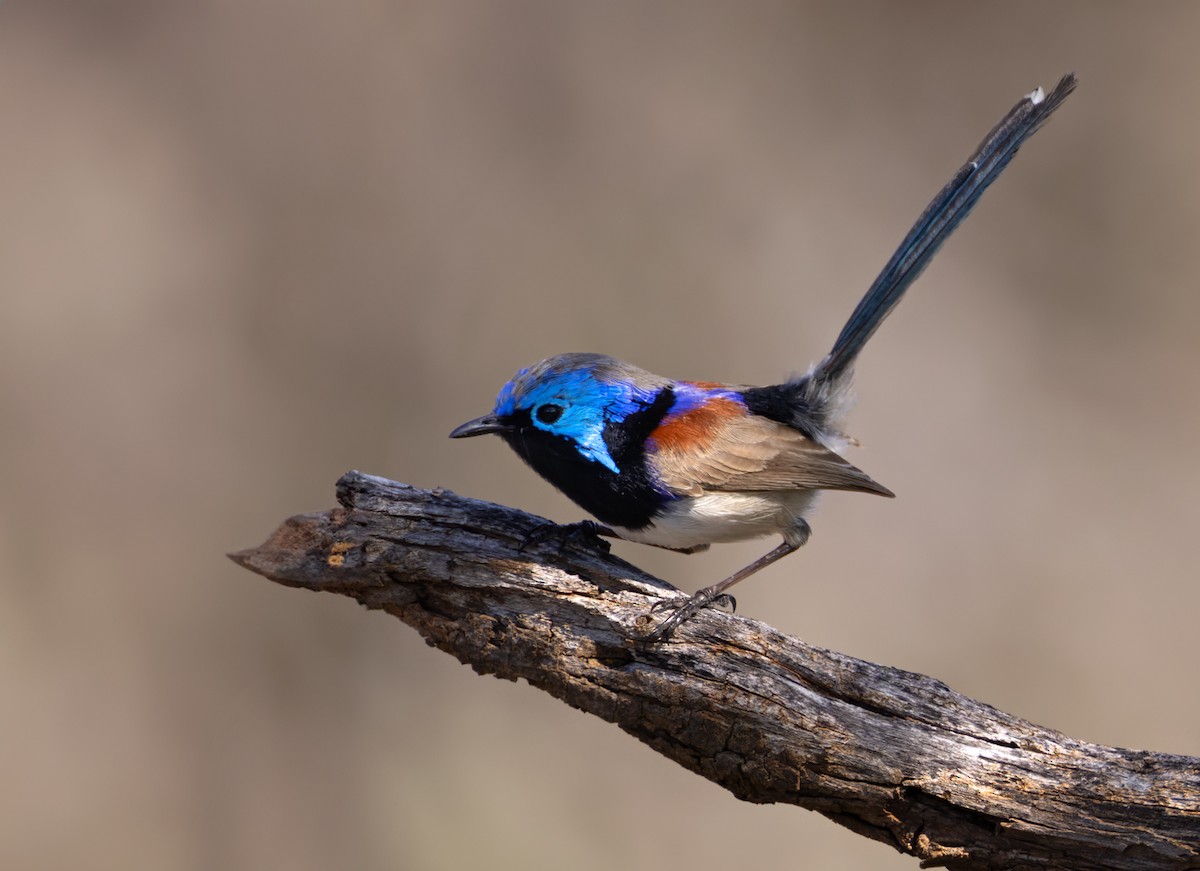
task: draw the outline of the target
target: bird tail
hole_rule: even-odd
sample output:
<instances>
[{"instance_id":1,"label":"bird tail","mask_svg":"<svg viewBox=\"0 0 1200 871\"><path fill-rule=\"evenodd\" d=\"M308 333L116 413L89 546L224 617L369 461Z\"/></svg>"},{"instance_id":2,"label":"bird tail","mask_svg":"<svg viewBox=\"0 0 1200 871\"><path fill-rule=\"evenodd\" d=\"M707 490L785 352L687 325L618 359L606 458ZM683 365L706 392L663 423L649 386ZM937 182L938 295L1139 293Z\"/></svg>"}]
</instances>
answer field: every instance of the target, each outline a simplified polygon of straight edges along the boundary
<instances>
[{"instance_id":1,"label":"bird tail","mask_svg":"<svg viewBox=\"0 0 1200 871\"><path fill-rule=\"evenodd\" d=\"M968 215L985 190L1001 173L1023 143L1033 135L1076 87L1077 79L1072 72L1063 77L1048 95L1038 88L1020 100L985 138L968 161L927 207L853 312L830 352L810 373L810 386L831 385L849 374L859 352L948 237Z\"/></svg>"}]
</instances>

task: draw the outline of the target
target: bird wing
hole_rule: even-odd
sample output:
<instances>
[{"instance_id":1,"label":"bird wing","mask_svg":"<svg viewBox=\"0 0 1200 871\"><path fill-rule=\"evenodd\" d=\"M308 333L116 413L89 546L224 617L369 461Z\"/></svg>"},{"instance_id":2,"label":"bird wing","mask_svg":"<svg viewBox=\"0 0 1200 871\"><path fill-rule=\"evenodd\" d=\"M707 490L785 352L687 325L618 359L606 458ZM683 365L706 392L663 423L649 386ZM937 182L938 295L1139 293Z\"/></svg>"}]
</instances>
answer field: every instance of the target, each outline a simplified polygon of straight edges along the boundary
<instances>
[{"instance_id":1,"label":"bird wing","mask_svg":"<svg viewBox=\"0 0 1200 871\"><path fill-rule=\"evenodd\" d=\"M790 427L747 411L741 403L729 398L714 399L685 412L669 415L650 435L646 458L662 483L673 492L694 496L710 491L742 492L805 489L851 490L890 496L894 494L836 453Z\"/></svg>"}]
</instances>

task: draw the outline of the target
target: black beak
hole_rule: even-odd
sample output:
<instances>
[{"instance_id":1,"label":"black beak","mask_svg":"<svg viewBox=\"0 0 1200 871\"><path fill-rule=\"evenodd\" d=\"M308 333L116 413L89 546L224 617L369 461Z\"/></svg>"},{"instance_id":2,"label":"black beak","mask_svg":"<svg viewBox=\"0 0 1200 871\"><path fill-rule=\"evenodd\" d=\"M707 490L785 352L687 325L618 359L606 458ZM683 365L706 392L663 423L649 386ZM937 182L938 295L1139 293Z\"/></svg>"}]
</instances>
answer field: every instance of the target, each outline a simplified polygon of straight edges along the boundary
<instances>
[{"instance_id":1,"label":"black beak","mask_svg":"<svg viewBox=\"0 0 1200 871\"><path fill-rule=\"evenodd\" d=\"M509 430L510 426L502 422L500 418L494 414L488 414L465 423L454 429L450 434L449 438L458 438L471 437L491 433L497 433Z\"/></svg>"}]
</instances>

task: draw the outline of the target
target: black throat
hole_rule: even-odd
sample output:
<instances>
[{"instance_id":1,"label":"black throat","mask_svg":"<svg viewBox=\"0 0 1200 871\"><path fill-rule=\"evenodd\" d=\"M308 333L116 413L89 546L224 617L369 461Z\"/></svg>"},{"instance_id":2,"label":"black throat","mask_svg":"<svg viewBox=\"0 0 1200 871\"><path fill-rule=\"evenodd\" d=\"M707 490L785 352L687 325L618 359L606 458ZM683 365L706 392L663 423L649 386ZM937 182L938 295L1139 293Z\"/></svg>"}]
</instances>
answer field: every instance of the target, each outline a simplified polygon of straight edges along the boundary
<instances>
[{"instance_id":1,"label":"black throat","mask_svg":"<svg viewBox=\"0 0 1200 871\"><path fill-rule=\"evenodd\" d=\"M661 422L676 400L673 388L665 387L657 393L652 403L618 421L608 421L603 432L604 443L619 471L615 473L601 463L584 457L570 439L548 433L533 426L526 411L515 413L511 422L515 428L500 434L510 447L537 472L579 506L605 524L637 530L648 525L658 510L671 497L656 487L646 463L645 444L650 434Z\"/></svg>"}]
</instances>

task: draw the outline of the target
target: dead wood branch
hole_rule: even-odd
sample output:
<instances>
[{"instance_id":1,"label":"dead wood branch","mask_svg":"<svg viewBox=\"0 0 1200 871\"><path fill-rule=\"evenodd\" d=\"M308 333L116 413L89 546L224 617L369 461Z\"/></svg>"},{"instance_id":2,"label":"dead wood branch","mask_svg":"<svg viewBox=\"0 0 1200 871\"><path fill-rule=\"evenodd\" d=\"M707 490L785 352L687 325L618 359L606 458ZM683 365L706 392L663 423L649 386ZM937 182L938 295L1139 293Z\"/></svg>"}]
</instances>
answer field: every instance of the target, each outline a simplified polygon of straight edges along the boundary
<instances>
[{"instance_id":1,"label":"dead wood branch","mask_svg":"<svg viewBox=\"0 0 1200 871\"><path fill-rule=\"evenodd\" d=\"M1077 741L960 695L933 678L862 661L803 643L744 617L709 610L683 626L669 644L646 646L630 642L649 606L672 589L586 541L528 543L530 531L546 521L515 510L350 472L338 482L339 509L288 519L262 546L231 555L240 564L281 584L347 595L408 622L430 643L484 673L526 681L575 707L610 721L676 762L752 802L784 802L815 810L859 833L921 858L924 865L964 869L1200 869L1200 759L1112 748Z\"/></svg>"}]
</instances>

